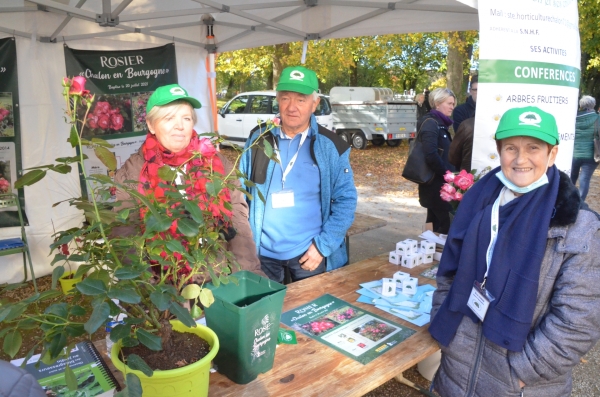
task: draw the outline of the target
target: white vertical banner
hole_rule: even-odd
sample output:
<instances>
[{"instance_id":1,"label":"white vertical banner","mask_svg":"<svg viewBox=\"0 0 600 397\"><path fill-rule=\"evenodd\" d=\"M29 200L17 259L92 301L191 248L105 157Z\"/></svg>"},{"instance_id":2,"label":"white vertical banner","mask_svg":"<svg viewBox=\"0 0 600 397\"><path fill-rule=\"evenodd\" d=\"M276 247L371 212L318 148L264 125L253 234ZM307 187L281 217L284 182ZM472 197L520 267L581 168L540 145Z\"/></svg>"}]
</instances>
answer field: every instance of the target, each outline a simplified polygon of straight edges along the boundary
<instances>
[{"instance_id":1,"label":"white vertical banner","mask_svg":"<svg viewBox=\"0 0 600 397\"><path fill-rule=\"evenodd\" d=\"M578 26L577 0L479 0L480 42L480 61L478 95L473 147L472 168L481 170L488 166L494 168L500 165L494 135L501 116L507 109L534 106L551 114L556 118L560 139L559 149L556 164L559 169L570 175L575 129L575 119L578 106L578 92L580 77L580 42Z\"/></svg>"}]
</instances>

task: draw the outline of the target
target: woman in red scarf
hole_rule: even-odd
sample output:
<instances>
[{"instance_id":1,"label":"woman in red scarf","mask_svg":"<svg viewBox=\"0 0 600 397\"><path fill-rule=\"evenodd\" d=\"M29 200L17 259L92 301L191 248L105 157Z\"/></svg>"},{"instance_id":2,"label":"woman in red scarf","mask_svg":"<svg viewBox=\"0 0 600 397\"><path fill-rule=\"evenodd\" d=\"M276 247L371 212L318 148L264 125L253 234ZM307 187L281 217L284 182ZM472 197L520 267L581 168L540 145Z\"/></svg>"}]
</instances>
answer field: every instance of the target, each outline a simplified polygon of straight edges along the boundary
<instances>
[{"instance_id":1,"label":"woman in red scarf","mask_svg":"<svg viewBox=\"0 0 600 397\"><path fill-rule=\"evenodd\" d=\"M233 166L219 153L208 138L198 136L193 128L197 120L194 108L200 108L201 104L197 99L190 97L184 89L176 84L158 87L147 102L146 120L148 128L146 140L138 152L132 155L116 173L115 182L122 184L126 181L139 180L137 191L154 200L161 200L165 193L164 185L171 182L160 179L158 170L165 165L179 172L183 171L186 175L177 175L175 183L179 184L182 177L186 180L185 197L191 201L196 201L201 210L209 210L213 213L215 222L222 226L221 230L227 240L228 250L234 254L242 269L262 274L248 221L248 207L241 191L224 189L215 198L207 194L205 171L228 175ZM115 210L121 210L136 204L127 192L118 189L116 196L118 201L125 203ZM177 224L175 220L167 233L177 239Z\"/></svg>"}]
</instances>

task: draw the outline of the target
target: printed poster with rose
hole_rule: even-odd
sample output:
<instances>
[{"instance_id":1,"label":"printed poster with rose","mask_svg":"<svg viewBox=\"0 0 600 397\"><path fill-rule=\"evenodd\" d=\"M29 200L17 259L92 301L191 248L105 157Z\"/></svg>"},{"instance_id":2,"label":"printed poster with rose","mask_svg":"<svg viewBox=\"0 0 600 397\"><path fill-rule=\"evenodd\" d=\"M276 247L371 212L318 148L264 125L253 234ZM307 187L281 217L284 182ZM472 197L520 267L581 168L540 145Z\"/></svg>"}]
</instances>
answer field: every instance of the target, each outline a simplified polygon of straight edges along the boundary
<instances>
[{"instance_id":1,"label":"printed poster with rose","mask_svg":"<svg viewBox=\"0 0 600 397\"><path fill-rule=\"evenodd\" d=\"M177 72L174 43L163 46L149 49L118 51L93 51L72 49L65 45L64 50L67 73L69 77L81 76L86 78L86 89L96 96L83 130L83 136L88 139L99 138L109 141L115 147L111 149L116 156L118 169L134 153L138 150L145 139L146 131L146 105L149 97L156 88L164 85L177 83ZM91 150L83 149L88 158L84 163L88 175L99 174L113 176ZM109 191L105 196L95 198L104 201L113 201L115 191ZM87 194L86 187L82 180L81 186L83 194ZM78 110L82 120L86 109L82 108Z\"/></svg>"},{"instance_id":2,"label":"printed poster with rose","mask_svg":"<svg viewBox=\"0 0 600 397\"><path fill-rule=\"evenodd\" d=\"M281 314L281 322L295 330L317 340L351 358L363 364L367 364L411 336L415 331L352 305L329 294L325 294L319 298Z\"/></svg>"},{"instance_id":3,"label":"printed poster with rose","mask_svg":"<svg viewBox=\"0 0 600 397\"><path fill-rule=\"evenodd\" d=\"M25 208L23 190L17 191L13 187L18 175L22 168L21 138L20 129L19 96L16 45L14 37L0 39L0 194L11 193L18 194L22 207ZM16 206L0 210L0 227L11 227L20 225ZM26 215L25 213L25 222L27 222Z\"/></svg>"}]
</instances>

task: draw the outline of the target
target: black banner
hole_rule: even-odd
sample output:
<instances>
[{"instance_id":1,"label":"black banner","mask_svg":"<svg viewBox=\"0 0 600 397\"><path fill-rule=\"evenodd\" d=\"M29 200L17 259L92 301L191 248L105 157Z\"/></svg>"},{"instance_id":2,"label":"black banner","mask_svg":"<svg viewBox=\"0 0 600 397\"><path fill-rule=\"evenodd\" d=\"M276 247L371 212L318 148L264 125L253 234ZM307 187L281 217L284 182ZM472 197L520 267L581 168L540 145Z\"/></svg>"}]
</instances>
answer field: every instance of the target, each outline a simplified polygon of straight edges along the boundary
<instances>
[{"instance_id":1,"label":"black banner","mask_svg":"<svg viewBox=\"0 0 600 397\"><path fill-rule=\"evenodd\" d=\"M110 141L115 147L111 150L116 155L118 168L139 148L144 139L139 137L146 134L146 105L149 97L156 88L165 85L178 83L174 43L163 46L149 49L117 51L100 51L74 50L65 45L64 48L67 77L82 76L87 80L85 88L95 95L95 100L90 110L83 132L85 138L97 137ZM85 165L86 174L103 174L113 176L91 150L83 149L88 156ZM88 193L85 183L82 179L81 188L84 196ZM79 119L83 119L86 108L78 109Z\"/></svg>"},{"instance_id":2,"label":"black banner","mask_svg":"<svg viewBox=\"0 0 600 397\"><path fill-rule=\"evenodd\" d=\"M18 79L16 46L15 37L0 39L0 193L17 193L24 210L24 199L23 190L17 191L13 187L15 181L21 173L22 167L20 123ZM20 225L16 207L0 212L0 227L11 227Z\"/></svg>"}]
</instances>

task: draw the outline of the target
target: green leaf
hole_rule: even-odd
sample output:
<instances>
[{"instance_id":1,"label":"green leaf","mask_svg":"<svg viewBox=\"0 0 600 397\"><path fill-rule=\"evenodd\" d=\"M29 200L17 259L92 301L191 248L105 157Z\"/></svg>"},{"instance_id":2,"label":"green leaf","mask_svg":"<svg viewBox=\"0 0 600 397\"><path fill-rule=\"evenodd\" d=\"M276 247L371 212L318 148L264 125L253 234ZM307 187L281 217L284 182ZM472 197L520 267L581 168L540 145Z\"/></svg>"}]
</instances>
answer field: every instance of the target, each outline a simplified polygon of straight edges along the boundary
<instances>
[{"instance_id":1,"label":"green leaf","mask_svg":"<svg viewBox=\"0 0 600 397\"><path fill-rule=\"evenodd\" d=\"M100 281L106 285L110 283L111 279L110 275L106 269L100 269L91 273L87 276L86 280L96 280ZM80 283L76 284L77 285Z\"/></svg>"},{"instance_id":2,"label":"green leaf","mask_svg":"<svg viewBox=\"0 0 600 397\"><path fill-rule=\"evenodd\" d=\"M211 290L207 288L203 288L200 293L200 301L204 307L208 307L213 304L215 300L213 294Z\"/></svg>"},{"instance_id":3,"label":"green leaf","mask_svg":"<svg viewBox=\"0 0 600 397\"><path fill-rule=\"evenodd\" d=\"M67 174L71 171L72 167L70 165L64 164L59 164L51 167L52 170L58 173L63 174Z\"/></svg>"},{"instance_id":4,"label":"green leaf","mask_svg":"<svg viewBox=\"0 0 600 397\"><path fill-rule=\"evenodd\" d=\"M79 324L70 324L65 327L65 332L69 337L74 338L78 337L86 333L84 326Z\"/></svg>"},{"instance_id":5,"label":"green leaf","mask_svg":"<svg viewBox=\"0 0 600 397\"><path fill-rule=\"evenodd\" d=\"M220 282L225 285L227 285L229 282L229 278L224 274L220 274L219 277Z\"/></svg>"},{"instance_id":6,"label":"green leaf","mask_svg":"<svg viewBox=\"0 0 600 397\"><path fill-rule=\"evenodd\" d=\"M3 347L4 352L12 358L17 354L21 346L22 342L22 338L21 334L18 330L14 330L8 333L4 338Z\"/></svg>"},{"instance_id":7,"label":"green leaf","mask_svg":"<svg viewBox=\"0 0 600 397\"><path fill-rule=\"evenodd\" d=\"M54 304L46 308L45 313L49 314L53 314L65 320L68 316L68 310L67 303L63 302L61 303Z\"/></svg>"},{"instance_id":8,"label":"green leaf","mask_svg":"<svg viewBox=\"0 0 600 397\"><path fill-rule=\"evenodd\" d=\"M123 347L134 347L139 345L139 341L135 338L129 336L122 339L121 342Z\"/></svg>"},{"instance_id":9,"label":"green leaf","mask_svg":"<svg viewBox=\"0 0 600 397\"><path fill-rule=\"evenodd\" d=\"M4 306L0 307L0 322L1 322L7 317L10 312L12 308L12 306Z\"/></svg>"},{"instance_id":10,"label":"green leaf","mask_svg":"<svg viewBox=\"0 0 600 397\"><path fill-rule=\"evenodd\" d=\"M126 376L126 387L121 391L115 394L114 397L142 397L142 388L141 383L138 376L132 373L128 373Z\"/></svg>"},{"instance_id":11,"label":"green leaf","mask_svg":"<svg viewBox=\"0 0 600 397\"><path fill-rule=\"evenodd\" d=\"M11 321L17 318L23 314L27 308L27 305L23 303L20 302L16 304L11 306L11 308L10 313L6 316L4 321Z\"/></svg>"},{"instance_id":12,"label":"green leaf","mask_svg":"<svg viewBox=\"0 0 600 397\"><path fill-rule=\"evenodd\" d=\"M193 305L190 313L192 317L196 319L200 317L202 314L202 309L197 305Z\"/></svg>"},{"instance_id":13,"label":"green leaf","mask_svg":"<svg viewBox=\"0 0 600 397\"><path fill-rule=\"evenodd\" d=\"M54 258L50 264L52 266L57 262L63 261L67 259L67 256L62 254L56 254Z\"/></svg>"},{"instance_id":14,"label":"green leaf","mask_svg":"<svg viewBox=\"0 0 600 397\"><path fill-rule=\"evenodd\" d=\"M177 172L167 165L164 165L158 169L158 175L161 180L170 182L174 180L176 177Z\"/></svg>"},{"instance_id":15,"label":"green leaf","mask_svg":"<svg viewBox=\"0 0 600 397\"><path fill-rule=\"evenodd\" d=\"M103 164L110 170L116 170L117 166L116 159L114 153L106 148L101 146L94 147L94 153Z\"/></svg>"},{"instance_id":16,"label":"green leaf","mask_svg":"<svg viewBox=\"0 0 600 397\"><path fill-rule=\"evenodd\" d=\"M110 332L110 339L114 342L116 342L120 340L129 336L130 336L131 330L131 326L129 325L121 324L117 324Z\"/></svg>"},{"instance_id":17,"label":"green leaf","mask_svg":"<svg viewBox=\"0 0 600 397\"><path fill-rule=\"evenodd\" d=\"M68 257L69 262L70 261L77 262L85 262L89 260L89 256L90 256L89 252L83 255L81 254L73 254Z\"/></svg>"},{"instance_id":18,"label":"green leaf","mask_svg":"<svg viewBox=\"0 0 600 397\"><path fill-rule=\"evenodd\" d=\"M71 145L73 149L74 148L78 146L79 142L79 138L78 133L75 126L71 126L70 135L68 141Z\"/></svg>"},{"instance_id":19,"label":"green leaf","mask_svg":"<svg viewBox=\"0 0 600 397\"><path fill-rule=\"evenodd\" d=\"M119 279L120 280L124 280L133 279L138 277L146 270L132 267L124 267L117 269L114 273L115 277Z\"/></svg>"},{"instance_id":20,"label":"green leaf","mask_svg":"<svg viewBox=\"0 0 600 397\"><path fill-rule=\"evenodd\" d=\"M104 282L98 279L94 279L89 277L76 284L76 288L84 295L89 295L93 296L103 294L104 294L108 291Z\"/></svg>"},{"instance_id":21,"label":"green leaf","mask_svg":"<svg viewBox=\"0 0 600 397\"><path fill-rule=\"evenodd\" d=\"M38 322L31 318L28 318L21 321L19 321L17 325L18 329L25 330L29 330L33 329L38 328Z\"/></svg>"},{"instance_id":22,"label":"green leaf","mask_svg":"<svg viewBox=\"0 0 600 397\"><path fill-rule=\"evenodd\" d=\"M41 301L43 301L47 299L52 299L62 294L62 292L55 289L51 289L53 290L48 290L41 293L39 299Z\"/></svg>"},{"instance_id":23,"label":"green leaf","mask_svg":"<svg viewBox=\"0 0 600 397\"><path fill-rule=\"evenodd\" d=\"M259 190L261 189L256 189L256 193L257 193L260 200L264 203L266 203L266 201L261 191Z\"/></svg>"},{"instance_id":24,"label":"green leaf","mask_svg":"<svg viewBox=\"0 0 600 397\"><path fill-rule=\"evenodd\" d=\"M55 268L54 267L52 274L52 289L55 289L57 285L58 279L63 276L65 272L65 268L63 266L59 266Z\"/></svg>"},{"instance_id":25,"label":"green leaf","mask_svg":"<svg viewBox=\"0 0 600 397\"><path fill-rule=\"evenodd\" d=\"M176 302L173 302L170 307L170 311L185 325L189 327L195 327L196 325L195 321L194 320L188 310L184 308Z\"/></svg>"},{"instance_id":26,"label":"green leaf","mask_svg":"<svg viewBox=\"0 0 600 397\"><path fill-rule=\"evenodd\" d=\"M162 232L167 230L171 226L172 220L171 218L160 216L150 215L146 222L146 227L147 231L152 232Z\"/></svg>"},{"instance_id":27,"label":"green leaf","mask_svg":"<svg viewBox=\"0 0 600 397\"><path fill-rule=\"evenodd\" d=\"M41 170L33 170L28 172L18 179L14 184L15 189L20 189L25 186L29 186L34 184L45 177L47 171Z\"/></svg>"},{"instance_id":28,"label":"green leaf","mask_svg":"<svg viewBox=\"0 0 600 397\"><path fill-rule=\"evenodd\" d=\"M38 293L34 293L34 294L30 296L23 300L21 302L29 304L34 302L38 300L39 300L40 294Z\"/></svg>"},{"instance_id":29,"label":"green leaf","mask_svg":"<svg viewBox=\"0 0 600 397\"><path fill-rule=\"evenodd\" d=\"M118 287L114 287L108 292L108 296L113 299L118 299L123 302L133 304L137 304L141 302L141 298L135 290L131 288Z\"/></svg>"},{"instance_id":30,"label":"green leaf","mask_svg":"<svg viewBox=\"0 0 600 397\"><path fill-rule=\"evenodd\" d=\"M50 356L54 358L61 354L61 353L67 344L67 339L65 333L60 333L56 334L52 339L49 346Z\"/></svg>"},{"instance_id":31,"label":"green leaf","mask_svg":"<svg viewBox=\"0 0 600 397\"><path fill-rule=\"evenodd\" d=\"M158 351L162 350L161 338L157 336L150 333L144 329L138 328L136 331L136 335L140 343L141 343L150 349L154 351Z\"/></svg>"},{"instance_id":32,"label":"green leaf","mask_svg":"<svg viewBox=\"0 0 600 397\"><path fill-rule=\"evenodd\" d=\"M88 273L90 269L94 268L94 266L92 265L81 265L79 267L74 275L74 278L79 278Z\"/></svg>"},{"instance_id":33,"label":"green leaf","mask_svg":"<svg viewBox=\"0 0 600 397\"><path fill-rule=\"evenodd\" d=\"M244 185L248 187L255 187L256 185L255 183L248 179L244 178L243 181Z\"/></svg>"},{"instance_id":34,"label":"green leaf","mask_svg":"<svg viewBox=\"0 0 600 397\"><path fill-rule=\"evenodd\" d=\"M113 148L114 146L114 145L105 140L98 138L93 137L91 142L97 145L102 146L108 148Z\"/></svg>"},{"instance_id":35,"label":"green leaf","mask_svg":"<svg viewBox=\"0 0 600 397\"><path fill-rule=\"evenodd\" d=\"M86 309L79 305L73 305L69 310L69 314L75 316L82 316L86 314L87 313Z\"/></svg>"},{"instance_id":36,"label":"green leaf","mask_svg":"<svg viewBox=\"0 0 600 397\"><path fill-rule=\"evenodd\" d=\"M81 161L79 156L73 156L71 157L64 157L56 158L55 160L56 162L68 164Z\"/></svg>"},{"instance_id":37,"label":"green leaf","mask_svg":"<svg viewBox=\"0 0 600 397\"><path fill-rule=\"evenodd\" d=\"M190 214L191 218L199 224L203 226L204 222L203 214L197 203L197 202L186 200L183 202L186 210Z\"/></svg>"},{"instance_id":38,"label":"green leaf","mask_svg":"<svg viewBox=\"0 0 600 397\"><path fill-rule=\"evenodd\" d=\"M90 318L84 325L85 330L90 334L94 333L107 319L110 313L110 307L108 303L103 302L95 307Z\"/></svg>"},{"instance_id":39,"label":"green leaf","mask_svg":"<svg viewBox=\"0 0 600 397\"><path fill-rule=\"evenodd\" d=\"M184 252L185 250L183 246L180 242L179 240L169 240L165 245L168 250L172 252Z\"/></svg>"},{"instance_id":40,"label":"green leaf","mask_svg":"<svg viewBox=\"0 0 600 397\"><path fill-rule=\"evenodd\" d=\"M150 294L150 298L153 304L161 311L167 310L169 307L171 303L171 298L169 295L157 290L156 290Z\"/></svg>"},{"instance_id":41,"label":"green leaf","mask_svg":"<svg viewBox=\"0 0 600 397\"><path fill-rule=\"evenodd\" d=\"M183 288L181 292L181 296L186 299L195 299L199 296L201 291L201 287L199 285L195 284L190 284Z\"/></svg>"},{"instance_id":42,"label":"green leaf","mask_svg":"<svg viewBox=\"0 0 600 397\"><path fill-rule=\"evenodd\" d=\"M153 374L153 371L146 363L141 357L135 354L132 354L128 356L127 360L127 364L131 369L140 371L150 378Z\"/></svg>"},{"instance_id":43,"label":"green leaf","mask_svg":"<svg viewBox=\"0 0 600 397\"><path fill-rule=\"evenodd\" d=\"M187 237L193 237L199 234L199 230L200 226L198 223L191 219L187 218L182 218L184 219L179 219L177 228L181 233Z\"/></svg>"},{"instance_id":44,"label":"green leaf","mask_svg":"<svg viewBox=\"0 0 600 397\"><path fill-rule=\"evenodd\" d=\"M208 194L212 197L215 197L219 194L222 189L222 184L221 180L217 179L213 179L211 182L207 182L205 186L206 186L206 190Z\"/></svg>"},{"instance_id":45,"label":"green leaf","mask_svg":"<svg viewBox=\"0 0 600 397\"><path fill-rule=\"evenodd\" d=\"M266 139L261 141L264 143L264 151L267 157L271 158L273 155L273 148L271 144L270 144Z\"/></svg>"},{"instance_id":46,"label":"green leaf","mask_svg":"<svg viewBox=\"0 0 600 397\"><path fill-rule=\"evenodd\" d=\"M118 220L123 223L127 222L128 218L129 218L130 208L128 208L118 212L117 216L117 220Z\"/></svg>"},{"instance_id":47,"label":"green leaf","mask_svg":"<svg viewBox=\"0 0 600 397\"><path fill-rule=\"evenodd\" d=\"M74 372L67 363L65 370L65 378L66 384L69 389L69 390L73 391L77 390L78 384L77 378Z\"/></svg>"}]
</instances>

